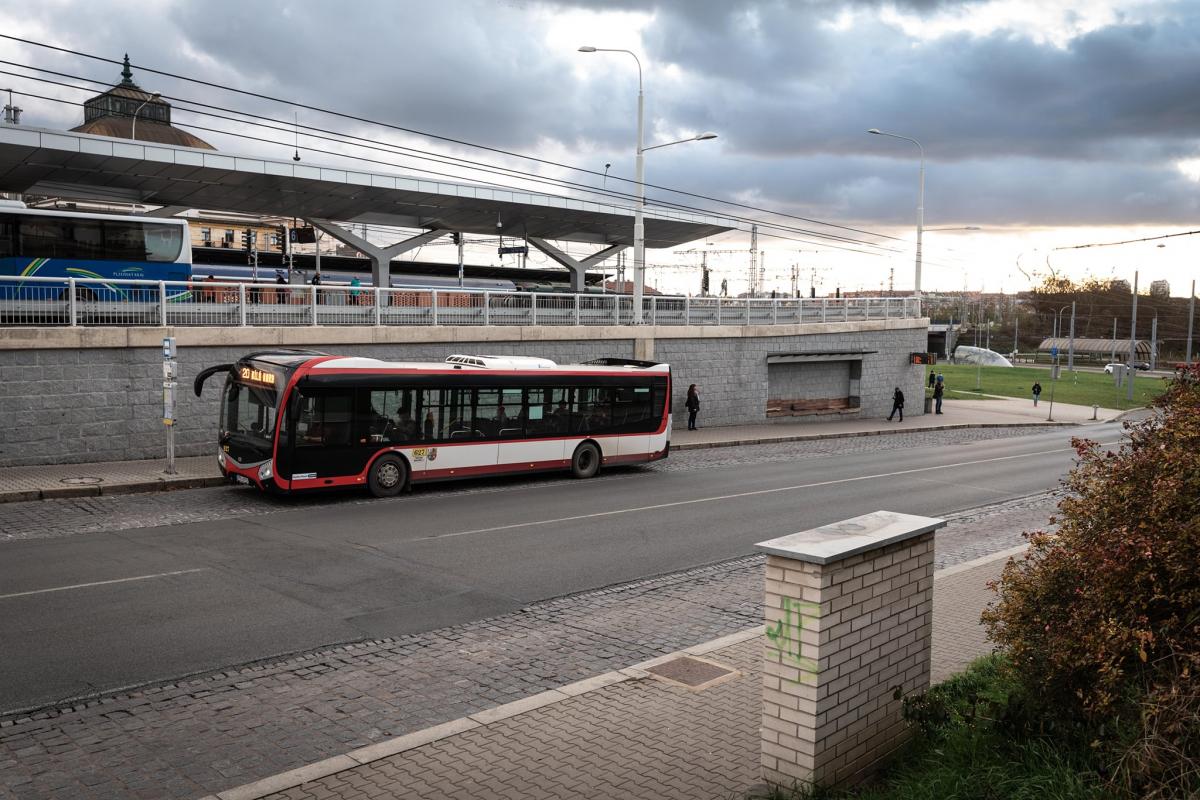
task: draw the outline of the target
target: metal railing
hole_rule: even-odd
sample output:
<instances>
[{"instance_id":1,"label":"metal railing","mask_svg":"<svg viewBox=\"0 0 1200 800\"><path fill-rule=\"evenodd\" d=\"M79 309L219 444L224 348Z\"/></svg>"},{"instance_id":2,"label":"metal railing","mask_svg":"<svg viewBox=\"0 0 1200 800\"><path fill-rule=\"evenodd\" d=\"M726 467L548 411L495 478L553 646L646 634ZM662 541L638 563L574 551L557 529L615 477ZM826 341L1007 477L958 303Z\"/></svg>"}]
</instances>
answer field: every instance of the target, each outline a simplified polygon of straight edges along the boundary
<instances>
[{"instance_id":1,"label":"metal railing","mask_svg":"<svg viewBox=\"0 0 1200 800\"><path fill-rule=\"evenodd\" d=\"M632 299L629 295L503 292L465 289L381 289L362 287L262 284L211 281L173 282L122 280L0 277L0 326L302 326L325 325L409 326L628 325L633 319ZM920 298L855 298L789 299L649 296L643 298L643 318L649 325L771 325L854 321L920 317Z\"/></svg>"}]
</instances>

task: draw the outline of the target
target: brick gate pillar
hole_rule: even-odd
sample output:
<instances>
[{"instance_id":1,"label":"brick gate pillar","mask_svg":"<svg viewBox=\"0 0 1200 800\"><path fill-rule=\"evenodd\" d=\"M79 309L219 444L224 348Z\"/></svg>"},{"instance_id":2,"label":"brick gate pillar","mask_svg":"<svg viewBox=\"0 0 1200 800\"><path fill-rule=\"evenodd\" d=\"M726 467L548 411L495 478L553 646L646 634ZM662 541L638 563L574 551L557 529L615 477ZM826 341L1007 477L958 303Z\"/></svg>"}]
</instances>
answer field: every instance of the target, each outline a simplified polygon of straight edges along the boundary
<instances>
[{"instance_id":1,"label":"brick gate pillar","mask_svg":"<svg viewBox=\"0 0 1200 800\"><path fill-rule=\"evenodd\" d=\"M934 531L947 523L943 520L884 511L877 512L757 544L766 553L764 681L761 755L764 780L787 788L806 782L825 786L850 785L864 779L908 737L907 727L901 716L901 697L927 689L930 675Z\"/></svg>"}]
</instances>

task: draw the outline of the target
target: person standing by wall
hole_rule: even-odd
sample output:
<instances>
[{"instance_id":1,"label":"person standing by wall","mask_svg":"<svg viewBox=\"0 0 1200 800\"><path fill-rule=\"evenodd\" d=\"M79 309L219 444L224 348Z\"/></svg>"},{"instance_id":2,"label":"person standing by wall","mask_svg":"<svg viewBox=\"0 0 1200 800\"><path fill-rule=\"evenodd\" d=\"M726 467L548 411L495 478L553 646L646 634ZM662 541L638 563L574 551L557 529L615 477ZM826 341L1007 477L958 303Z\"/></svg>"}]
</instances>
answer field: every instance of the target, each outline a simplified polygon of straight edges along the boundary
<instances>
[{"instance_id":1,"label":"person standing by wall","mask_svg":"<svg viewBox=\"0 0 1200 800\"><path fill-rule=\"evenodd\" d=\"M1032 389L1033 403L1035 407L1038 405L1038 401L1042 392L1042 388L1039 382L1034 382Z\"/></svg>"},{"instance_id":2,"label":"person standing by wall","mask_svg":"<svg viewBox=\"0 0 1200 800\"><path fill-rule=\"evenodd\" d=\"M943 376L939 373L934 388L933 395L935 402L935 414L942 414L942 403L945 386Z\"/></svg>"},{"instance_id":3,"label":"person standing by wall","mask_svg":"<svg viewBox=\"0 0 1200 800\"><path fill-rule=\"evenodd\" d=\"M695 384L690 384L688 390L685 406L689 413L688 418L688 430L697 430L696 419L700 406L698 395L698 391Z\"/></svg>"},{"instance_id":4,"label":"person standing by wall","mask_svg":"<svg viewBox=\"0 0 1200 800\"><path fill-rule=\"evenodd\" d=\"M893 398L893 405L891 413L887 419L888 421L892 420L894 415L899 412L899 421L903 423L903 417L904 397L903 393L899 387L895 387Z\"/></svg>"}]
</instances>

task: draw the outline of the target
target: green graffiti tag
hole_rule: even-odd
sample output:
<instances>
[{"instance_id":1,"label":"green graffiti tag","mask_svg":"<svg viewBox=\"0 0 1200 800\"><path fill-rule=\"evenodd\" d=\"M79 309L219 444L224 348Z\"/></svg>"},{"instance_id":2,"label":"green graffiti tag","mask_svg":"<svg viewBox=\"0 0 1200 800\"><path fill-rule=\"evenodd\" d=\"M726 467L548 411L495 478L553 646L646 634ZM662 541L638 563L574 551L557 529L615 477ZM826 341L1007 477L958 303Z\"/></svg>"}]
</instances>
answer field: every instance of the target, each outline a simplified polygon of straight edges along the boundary
<instances>
[{"instance_id":1,"label":"green graffiti tag","mask_svg":"<svg viewBox=\"0 0 1200 800\"><path fill-rule=\"evenodd\" d=\"M800 669L800 677L790 681L796 683L816 683L817 661L803 656L800 632L804 629L804 613L810 616L819 616L819 604L791 599L784 597L782 601L783 619L766 627L766 634L769 641L768 648L778 653L781 659Z\"/></svg>"}]
</instances>

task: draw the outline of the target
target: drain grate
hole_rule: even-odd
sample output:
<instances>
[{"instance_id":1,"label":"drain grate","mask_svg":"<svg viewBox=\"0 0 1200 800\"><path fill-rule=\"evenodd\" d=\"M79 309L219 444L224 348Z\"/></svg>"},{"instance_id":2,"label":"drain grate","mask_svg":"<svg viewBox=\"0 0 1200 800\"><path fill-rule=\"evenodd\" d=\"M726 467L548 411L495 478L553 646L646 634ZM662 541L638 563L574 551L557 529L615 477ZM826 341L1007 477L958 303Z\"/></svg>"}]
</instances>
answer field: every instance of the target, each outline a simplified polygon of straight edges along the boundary
<instances>
[{"instance_id":1,"label":"drain grate","mask_svg":"<svg viewBox=\"0 0 1200 800\"><path fill-rule=\"evenodd\" d=\"M738 674L736 670L710 662L687 656L683 656L646 669L646 671L661 679L684 686L693 690L699 691Z\"/></svg>"},{"instance_id":2,"label":"drain grate","mask_svg":"<svg viewBox=\"0 0 1200 800\"><path fill-rule=\"evenodd\" d=\"M71 485L95 485L103 482L103 478L88 476L81 476L79 477L70 477L60 479L60 483Z\"/></svg>"}]
</instances>

